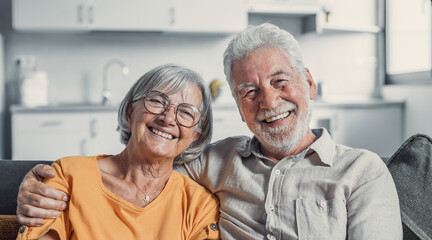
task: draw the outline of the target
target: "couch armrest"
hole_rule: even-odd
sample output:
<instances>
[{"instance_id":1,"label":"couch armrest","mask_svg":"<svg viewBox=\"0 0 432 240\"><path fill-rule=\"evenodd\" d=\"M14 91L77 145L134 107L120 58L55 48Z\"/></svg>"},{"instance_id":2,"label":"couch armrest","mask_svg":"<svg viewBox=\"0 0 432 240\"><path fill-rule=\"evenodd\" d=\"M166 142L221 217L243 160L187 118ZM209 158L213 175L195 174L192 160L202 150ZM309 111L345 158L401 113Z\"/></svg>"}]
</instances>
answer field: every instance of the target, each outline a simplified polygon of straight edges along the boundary
<instances>
[{"instance_id":1,"label":"couch armrest","mask_svg":"<svg viewBox=\"0 0 432 240\"><path fill-rule=\"evenodd\" d=\"M27 161L5 160L0 160L0 210L0 214L5 215L12 215L16 214L16 203L17 195L20 184L27 172L31 169L36 165L41 163L44 164L52 164L52 161Z\"/></svg>"},{"instance_id":2,"label":"couch armrest","mask_svg":"<svg viewBox=\"0 0 432 240\"><path fill-rule=\"evenodd\" d=\"M0 215L0 240L3 240L16 239L18 232L18 231L20 224L19 224L15 215Z\"/></svg>"}]
</instances>

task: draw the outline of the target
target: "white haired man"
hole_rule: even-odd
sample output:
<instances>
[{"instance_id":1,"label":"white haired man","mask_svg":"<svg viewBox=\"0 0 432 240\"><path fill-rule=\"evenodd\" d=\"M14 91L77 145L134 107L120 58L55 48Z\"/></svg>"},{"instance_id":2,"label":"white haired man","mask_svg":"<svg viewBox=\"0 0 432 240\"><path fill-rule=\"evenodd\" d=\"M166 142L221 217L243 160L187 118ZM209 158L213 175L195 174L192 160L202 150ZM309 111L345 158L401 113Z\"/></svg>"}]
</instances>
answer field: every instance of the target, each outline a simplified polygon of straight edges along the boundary
<instances>
[{"instance_id":1,"label":"white haired man","mask_svg":"<svg viewBox=\"0 0 432 240\"><path fill-rule=\"evenodd\" d=\"M249 26L231 40L224 54L224 70L242 118L254 134L253 138L242 136L228 138L210 145L198 159L175 166L176 170L186 174L215 194L221 203L219 225L222 239L402 239L402 228L397 194L393 180L386 166L377 155L367 150L355 149L334 143L325 129L310 129L311 102L316 96L316 86L308 69L304 67L299 46L291 34L271 24L266 23L258 26ZM55 217L59 210L65 209L66 203L60 199L67 198L63 193L43 185L38 179L53 176L47 173L48 166L38 166L27 176L20 189L17 213L22 224L36 224L44 218Z\"/></svg>"}]
</instances>

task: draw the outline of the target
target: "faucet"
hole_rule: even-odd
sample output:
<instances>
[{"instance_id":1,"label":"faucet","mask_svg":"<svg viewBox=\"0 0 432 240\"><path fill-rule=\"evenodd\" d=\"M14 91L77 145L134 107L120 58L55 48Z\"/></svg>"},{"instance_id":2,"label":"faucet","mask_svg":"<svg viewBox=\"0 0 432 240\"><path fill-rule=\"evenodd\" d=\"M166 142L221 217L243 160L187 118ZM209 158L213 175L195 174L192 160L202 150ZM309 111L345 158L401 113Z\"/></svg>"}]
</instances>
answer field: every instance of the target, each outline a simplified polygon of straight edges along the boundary
<instances>
[{"instance_id":1,"label":"faucet","mask_svg":"<svg viewBox=\"0 0 432 240\"><path fill-rule=\"evenodd\" d=\"M109 104L111 101L112 95L110 91L108 89L108 71L111 66L115 64L119 65L121 67L122 73L124 76L128 75L129 71L129 70L125 64L124 62L119 59L111 59L104 65L103 70L103 77L102 96L102 104L105 105Z\"/></svg>"}]
</instances>

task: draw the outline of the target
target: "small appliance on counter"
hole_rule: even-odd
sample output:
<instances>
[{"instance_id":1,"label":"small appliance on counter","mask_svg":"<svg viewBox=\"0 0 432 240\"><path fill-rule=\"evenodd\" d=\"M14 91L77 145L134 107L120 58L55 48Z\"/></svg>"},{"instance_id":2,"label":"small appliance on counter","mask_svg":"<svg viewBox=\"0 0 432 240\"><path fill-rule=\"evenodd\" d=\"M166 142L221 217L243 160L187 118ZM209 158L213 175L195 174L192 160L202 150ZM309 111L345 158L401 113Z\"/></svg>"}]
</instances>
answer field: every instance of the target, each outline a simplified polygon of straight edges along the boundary
<instances>
[{"instance_id":1,"label":"small appliance on counter","mask_svg":"<svg viewBox=\"0 0 432 240\"><path fill-rule=\"evenodd\" d=\"M27 56L21 58L17 60L17 66L19 73L18 72L20 94L19 99L22 106L31 107L48 106L48 80L47 73L43 71L37 70L37 64L35 56Z\"/></svg>"}]
</instances>

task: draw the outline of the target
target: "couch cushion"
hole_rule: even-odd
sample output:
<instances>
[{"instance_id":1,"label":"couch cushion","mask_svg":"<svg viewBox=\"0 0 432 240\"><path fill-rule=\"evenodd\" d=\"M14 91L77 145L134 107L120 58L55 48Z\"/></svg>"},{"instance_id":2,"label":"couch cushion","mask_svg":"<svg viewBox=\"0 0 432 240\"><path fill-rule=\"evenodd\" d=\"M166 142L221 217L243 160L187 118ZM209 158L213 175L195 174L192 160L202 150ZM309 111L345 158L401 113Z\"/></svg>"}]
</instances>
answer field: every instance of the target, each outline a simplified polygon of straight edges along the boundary
<instances>
[{"instance_id":1,"label":"couch cushion","mask_svg":"<svg viewBox=\"0 0 432 240\"><path fill-rule=\"evenodd\" d=\"M0 215L0 240L5 240L16 239L18 231L20 224L19 224L15 215Z\"/></svg>"},{"instance_id":2,"label":"couch cushion","mask_svg":"<svg viewBox=\"0 0 432 240\"><path fill-rule=\"evenodd\" d=\"M53 161L27 161L5 160L0 160L0 167L1 171L0 178L0 214L7 215L12 215L16 213L16 202L18 190L20 184L27 172L36 165L40 163L49 164Z\"/></svg>"},{"instance_id":3,"label":"couch cushion","mask_svg":"<svg viewBox=\"0 0 432 240\"><path fill-rule=\"evenodd\" d=\"M417 134L406 140L403 144L389 160L387 164L395 182L398 193L400 204L402 221L412 232L422 239L432 239L432 226L431 228L432 219L432 140L429 136L422 134ZM407 236L408 232L404 232L404 240Z\"/></svg>"}]
</instances>

